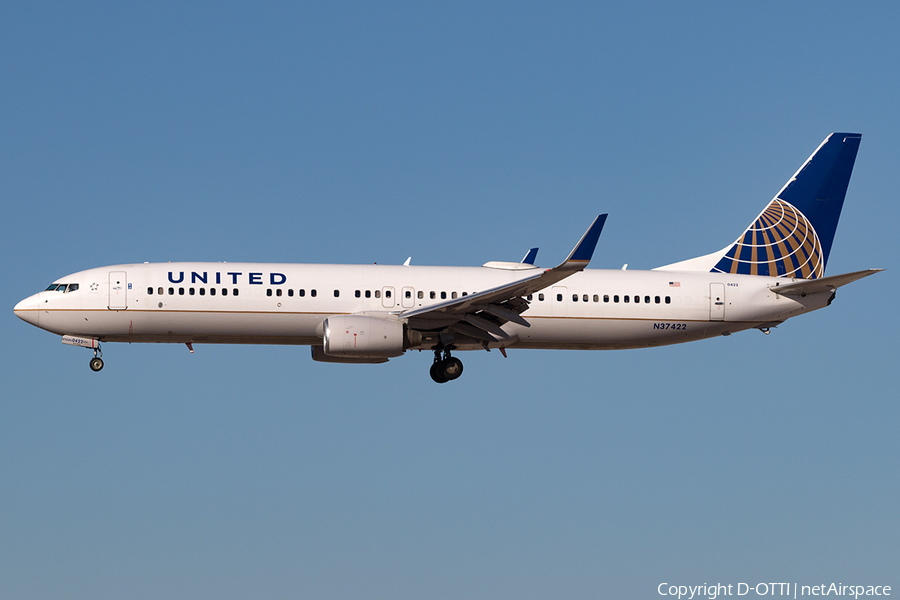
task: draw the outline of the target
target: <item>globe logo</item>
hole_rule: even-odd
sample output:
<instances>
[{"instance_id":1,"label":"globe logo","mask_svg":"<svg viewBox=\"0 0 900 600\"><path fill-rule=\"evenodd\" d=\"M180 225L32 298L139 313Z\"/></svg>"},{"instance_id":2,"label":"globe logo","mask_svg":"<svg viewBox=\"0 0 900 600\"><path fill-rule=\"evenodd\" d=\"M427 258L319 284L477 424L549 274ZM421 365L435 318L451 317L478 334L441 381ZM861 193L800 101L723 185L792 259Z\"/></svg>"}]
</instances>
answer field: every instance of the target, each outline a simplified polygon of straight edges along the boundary
<instances>
[{"instance_id":1,"label":"globe logo","mask_svg":"<svg viewBox=\"0 0 900 600\"><path fill-rule=\"evenodd\" d=\"M816 279L824 275L823 253L819 238L808 219L791 204L776 197L716 265L711 272Z\"/></svg>"}]
</instances>

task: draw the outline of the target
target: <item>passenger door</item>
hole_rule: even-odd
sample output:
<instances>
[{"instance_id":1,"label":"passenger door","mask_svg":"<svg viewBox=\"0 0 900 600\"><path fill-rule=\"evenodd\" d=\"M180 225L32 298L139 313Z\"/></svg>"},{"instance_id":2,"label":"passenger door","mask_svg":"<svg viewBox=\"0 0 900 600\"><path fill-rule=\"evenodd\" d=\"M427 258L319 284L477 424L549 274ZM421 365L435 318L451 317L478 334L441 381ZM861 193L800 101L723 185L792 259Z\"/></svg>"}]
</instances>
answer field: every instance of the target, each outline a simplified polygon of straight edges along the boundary
<instances>
[{"instance_id":1,"label":"passenger door","mask_svg":"<svg viewBox=\"0 0 900 600\"><path fill-rule=\"evenodd\" d=\"M108 308L111 310L123 310L127 309L127 274L123 271L114 271L109 273L109 291Z\"/></svg>"},{"instance_id":2,"label":"passenger door","mask_svg":"<svg viewBox=\"0 0 900 600\"><path fill-rule=\"evenodd\" d=\"M710 283L710 321L720 321L724 320L725 304L725 285L721 283Z\"/></svg>"}]
</instances>

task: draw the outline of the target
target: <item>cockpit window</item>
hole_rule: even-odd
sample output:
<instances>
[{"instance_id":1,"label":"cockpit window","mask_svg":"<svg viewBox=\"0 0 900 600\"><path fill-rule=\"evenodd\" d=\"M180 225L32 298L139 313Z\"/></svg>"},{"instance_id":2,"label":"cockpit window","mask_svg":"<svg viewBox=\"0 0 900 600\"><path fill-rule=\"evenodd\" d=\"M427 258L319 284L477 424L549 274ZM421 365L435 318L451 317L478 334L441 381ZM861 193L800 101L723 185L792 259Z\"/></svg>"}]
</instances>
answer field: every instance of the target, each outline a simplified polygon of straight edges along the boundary
<instances>
[{"instance_id":1,"label":"cockpit window","mask_svg":"<svg viewBox=\"0 0 900 600\"><path fill-rule=\"evenodd\" d=\"M79 289L79 284L52 283L45 291L55 291L64 293L69 292L73 292Z\"/></svg>"}]
</instances>

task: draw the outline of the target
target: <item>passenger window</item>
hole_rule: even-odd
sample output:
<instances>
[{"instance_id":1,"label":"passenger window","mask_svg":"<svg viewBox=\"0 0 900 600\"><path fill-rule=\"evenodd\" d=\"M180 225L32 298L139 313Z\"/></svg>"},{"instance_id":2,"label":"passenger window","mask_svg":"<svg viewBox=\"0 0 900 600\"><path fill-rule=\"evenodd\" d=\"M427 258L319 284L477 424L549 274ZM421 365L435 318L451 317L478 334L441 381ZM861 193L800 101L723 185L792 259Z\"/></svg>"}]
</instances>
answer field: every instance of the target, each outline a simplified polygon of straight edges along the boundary
<instances>
[{"instance_id":1,"label":"passenger window","mask_svg":"<svg viewBox=\"0 0 900 600\"><path fill-rule=\"evenodd\" d=\"M451 298L454 299L456 299L458 296L457 292L455 291L454 290L451 294Z\"/></svg>"},{"instance_id":2,"label":"passenger window","mask_svg":"<svg viewBox=\"0 0 900 600\"><path fill-rule=\"evenodd\" d=\"M299 289L298 292L299 297L305 297L305 289Z\"/></svg>"},{"instance_id":3,"label":"passenger window","mask_svg":"<svg viewBox=\"0 0 900 600\"><path fill-rule=\"evenodd\" d=\"M578 302L578 296L577 294L573 294L572 297L572 301L574 302ZM559 301L560 300L562 299L560 295Z\"/></svg>"},{"instance_id":4,"label":"passenger window","mask_svg":"<svg viewBox=\"0 0 900 600\"><path fill-rule=\"evenodd\" d=\"M288 289L287 295L290 297L293 297L294 295L294 290L292 289Z\"/></svg>"},{"instance_id":5,"label":"passenger window","mask_svg":"<svg viewBox=\"0 0 900 600\"><path fill-rule=\"evenodd\" d=\"M211 296L215 296L216 294L216 288L211 288L210 290L210 294Z\"/></svg>"},{"instance_id":6,"label":"passenger window","mask_svg":"<svg viewBox=\"0 0 900 600\"><path fill-rule=\"evenodd\" d=\"M595 294L594 296L593 294L593 301L594 303L598 303L599 301L599 295Z\"/></svg>"},{"instance_id":7,"label":"passenger window","mask_svg":"<svg viewBox=\"0 0 900 600\"><path fill-rule=\"evenodd\" d=\"M410 290L406 290L405 293L405 298L410 299L412 296L412 294Z\"/></svg>"},{"instance_id":8,"label":"passenger window","mask_svg":"<svg viewBox=\"0 0 900 600\"><path fill-rule=\"evenodd\" d=\"M655 303L658 304L661 302L661 298L659 296L655 296Z\"/></svg>"},{"instance_id":9,"label":"passenger window","mask_svg":"<svg viewBox=\"0 0 900 600\"><path fill-rule=\"evenodd\" d=\"M182 286L182 288L178 288L178 293L179 295L183 295L185 294L185 290Z\"/></svg>"},{"instance_id":10,"label":"passenger window","mask_svg":"<svg viewBox=\"0 0 900 600\"><path fill-rule=\"evenodd\" d=\"M665 302L666 304L670 304L671 302L671 297L667 296L665 298Z\"/></svg>"},{"instance_id":11,"label":"passenger window","mask_svg":"<svg viewBox=\"0 0 900 600\"><path fill-rule=\"evenodd\" d=\"M191 287L190 289L189 287L189 295L193 296L194 294L195 296L195 288Z\"/></svg>"},{"instance_id":12,"label":"passenger window","mask_svg":"<svg viewBox=\"0 0 900 600\"><path fill-rule=\"evenodd\" d=\"M169 289L168 287L168 295L174 295L174 288L170 287Z\"/></svg>"},{"instance_id":13,"label":"passenger window","mask_svg":"<svg viewBox=\"0 0 900 600\"><path fill-rule=\"evenodd\" d=\"M446 299L447 297L447 293L444 291L442 291L441 294L441 299Z\"/></svg>"},{"instance_id":14,"label":"passenger window","mask_svg":"<svg viewBox=\"0 0 900 600\"><path fill-rule=\"evenodd\" d=\"M641 299L640 296L636 295L634 299L635 303L640 303ZM626 296L626 300L627 302L627 298Z\"/></svg>"},{"instance_id":15,"label":"passenger window","mask_svg":"<svg viewBox=\"0 0 900 600\"><path fill-rule=\"evenodd\" d=\"M238 288L234 288L232 292L233 297L234 296L238 296L239 294L239 290Z\"/></svg>"},{"instance_id":16,"label":"passenger window","mask_svg":"<svg viewBox=\"0 0 900 600\"><path fill-rule=\"evenodd\" d=\"M584 303L589 301L589 298L587 294L584 294L582 299Z\"/></svg>"},{"instance_id":17,"label":"passenger window","mask_svg":"<svg viewBox=\"0 0 900 600\"><path fill-rule=\"evenodd\" d=\"M645 296L644 298L644 302L646 303L650 303L650 296Z\"/></svg>"},{"instance_id":18,"label":"passenger window","mask_svg":"<svg viewBox=\"0 0 900 600\"><path fill-rule=\"evenodd\" d=\"M526 298L528 301L532 301L533 297L533 294L530 294L526 296Z\"/></svg>"},{"instance_id":19,"label":"passenger window","mask_svg":"<svg viewBox=\"0 0 900 600\"><path fill-rule=\"evenodd\" d=\"M199 288L199 295L204 296L206 291L205 288Z\"/></svg>"},{"instance_id":20,"label":"passenger window","mask_svg":"<svg viewBox=\"0 0 900 600\"><path fill-rule=\"evenodd\" d=\"M467 292L463 291L462 294L462 296L466 296L468 295Z\"/></svg>"},{"instance_id":21,"label":"passenger window","mask_svg":"<svg viewBox=\"0 0 900 600\"><path fill-rule=\"evenodd\" d=\"M430 299L435 299L436 297L436 292L434 291L430 291L429 295Z\"/></svg>"},{"instance_id":22,"label":"passenger window","mask_svg":"<svg viewBox=\"0 0 900 600\"><path fill-rule=\"evenodd\" d=\"M310 295L311 297L315 297L317 296L317 292L316 289L311 289L310 291Z\"/></svg>"},{"instance_id":23,"label":"passenger window","mask_svg":"<svg viewBox=\"0 0 900 600\"><path fill-rule=\"evenodd\" d=\"M624 303L629 303L630 299L629 295L625 295L623 299Z\"/></svg>"},{"instance_id":24,"label":"passenger window","mask_svg":"<svg viewBox=\"0 0 900 600\"><path fill-rule=\"evenodd\" d=\"M418 299L422 299L424 298L424 294L423 291L418 291L417 295Z\"/></svg>"},{"instance_id":25,"label":"passenger window","mask_svg":"<svg viewBox=\"0 0 900 600\"><path fill-rule=\"evenodd\" d=\"M280 288L279 287L276 291L276 296L281 297L283 294L283 290Z\"/></svg>"},{"instance_id":26,"label":"passenger window","mask_svg":"<svg viewBox=\"0 0 900 600\"><path fill-rule=\"evenodd\" d=\"M339 290L335 289L334 292L334 297L337 298L341 295L340 294Z\"/></svg>"},{"instance_id":27,"label":"passenger window","mask_svg":"<svg viewBox=\"0 0 900 600\"><path fill-rule=\"evenodd\" d=\"M544 301L544 295L545 294L541 293L538 296L538 300L540 301Z\"/></svg>"},{"instance_id":28,"label":"passenger window","mask_svg":"<svg viewBox=\"0 0 900 600\"><path fill-rule=\"evenodd\" d=\"M610 296L608 295L604 295L603 297L603 301L606 303L608 303L610 300Z\"/></svg>"},{"instance_id":29,"label":"passenger window","mask_svg":"<svg viewBox=\"0 0 900 600\"><path fill-rule=\"evenodd\" d=\"M147 294L149 295L153 295L153 289L152 287L148 287L147 290Z\"/></svg>"},{"instance_id":30,"label":"passenger window","mask_svg":"<svg viewBox=\"0 0 900 600\"><path fill-rule=\"evenodd\" d=\"M164 288L160 287L159 287L157 291L157 292L159 295L163 295L164 293Z\"/></svg>"},{"instance_id":31,"label":"passenger window","mask_svg":"<svg viewBox=\"0 0 900 600\"><path fill-rule=\"evenodd\" d=\"M365 293L365 297L367 298L371 298L371 290L366 290Z\"/></svg>"},{"instance_id":32,"label":"passenger window","mask_svg":"<svg viewBox=\"0 0 900 600\"><path fill-rule=\"evenodd\" d=\"M266 295L269 297L273 296L272 295L272 291L271 289L267 289L266 291Z\"/></svg>"},{"instance_id":33,"label":"passenger window","mask_svg":"<svg viewBox=\"0 0 900 600\"><path fill-rule=\"evenodd\" d=\"M375 290L375 298L380 298L381 296L381 291L379 290Z\"/></svg>"},{"instance_id":34,"label":"passenger window","mask_svg":"<svg viewBox=\"0 0 900 600\"><path fill-rule=\"evenodd\" d=\"M222 288L222 294L223 296L227 296L228 294L228 292L227 288Z\"/></svg>"},{"instance_id":35,"label":"passenger window","mask_svg":"<svg viewBox=\"0 0 900 600\"><path fill-rule=\"evenodd\" d=\"M556 298L558 302L560 302L564 299L563 298L562 294L557 294L557 298Z\"/></svg>"},{"instance_id":36,"label":"passenger window","mask_svg":"<svg viewBox=\"0 0 900 600\"><path fill-rule=\"evenodd\" d=\"M361 296L361 291L359 290L355 290L355 296L356 298L360 298Z\"/></svg>"},{"instance_id":37,"label":"passenger window","mask_svg":"<svg viewBox=\"0 0 900 600\"><path fill-rule=\"evenodd\" d=\"M614 303L618 303L619 301L620 300L618 295L614 295L613 297L613 301Z\"/></svg>"}]
</instances>

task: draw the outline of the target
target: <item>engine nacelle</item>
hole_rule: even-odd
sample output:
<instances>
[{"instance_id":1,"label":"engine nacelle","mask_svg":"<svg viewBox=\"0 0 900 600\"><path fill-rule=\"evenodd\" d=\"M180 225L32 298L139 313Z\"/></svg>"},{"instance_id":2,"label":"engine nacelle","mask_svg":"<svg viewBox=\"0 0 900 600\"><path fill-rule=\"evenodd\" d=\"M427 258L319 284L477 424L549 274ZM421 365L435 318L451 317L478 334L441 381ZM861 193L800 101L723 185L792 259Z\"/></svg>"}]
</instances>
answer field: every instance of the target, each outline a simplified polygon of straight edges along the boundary
<instances>
[{"instance_id":1,"label":"engine nacelle","mask_svg":"<svg viewBox=\"0 0 900 600\"><path fill-rule=\"evenodd\" d=\"M327 318L324 322L324 354L335 357L371 359L396 357L403 354L405 345L404 325L399 322L377 317L362 315L341 315Z\"/></svg>"},{"instance_id":2,"label":"engine nacelle","mask_svg":"<svg viewBox=\"0 0 900 600\"><path fill-rule=\"evenodd\" d=\"M379 364L388 362L388 358L382 358L378 357L372 358L360 358L344 356L330 356L325 354L323 346L311 346L311 355L313 360L318 362L350 364Z\"/></svg>"}]
</instances>

